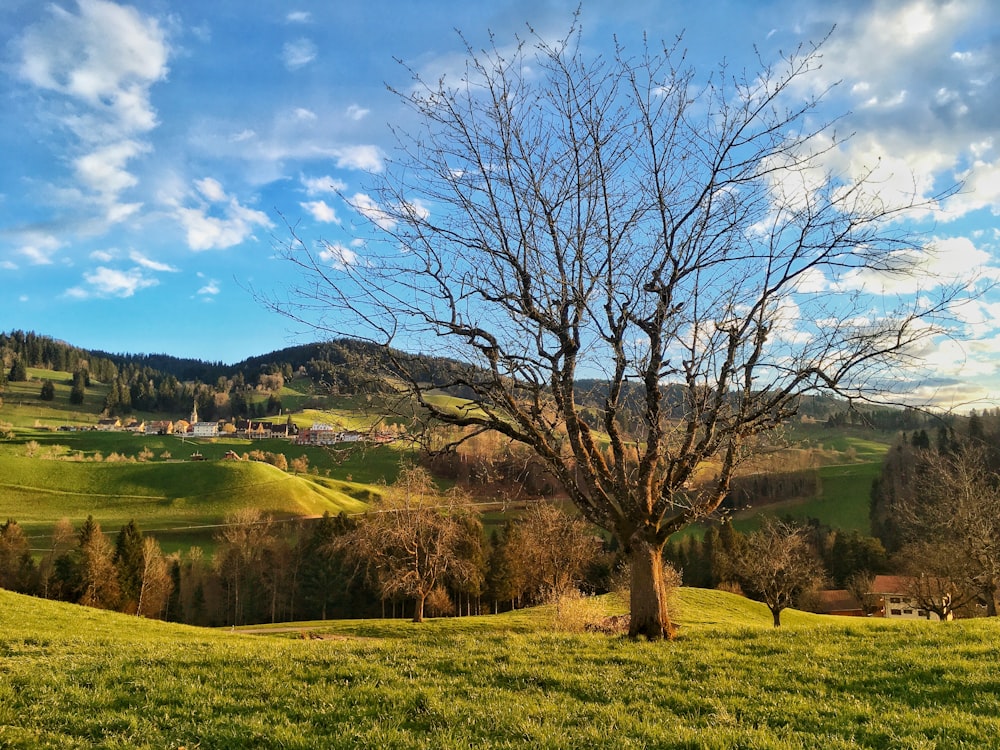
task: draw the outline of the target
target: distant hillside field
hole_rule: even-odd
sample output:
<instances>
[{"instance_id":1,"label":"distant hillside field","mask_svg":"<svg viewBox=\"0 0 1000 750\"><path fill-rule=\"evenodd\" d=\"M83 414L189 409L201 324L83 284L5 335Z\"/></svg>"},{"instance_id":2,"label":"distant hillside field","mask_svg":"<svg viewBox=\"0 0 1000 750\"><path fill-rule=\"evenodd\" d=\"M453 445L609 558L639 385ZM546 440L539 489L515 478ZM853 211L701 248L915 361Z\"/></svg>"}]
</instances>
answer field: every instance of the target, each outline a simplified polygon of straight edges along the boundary
<instances>
[{"instance_id":1,"label":"distant hillside field","mask_svg":"<svg viewBox=\"0 0 1000 750\"><path fill-rule=\"evenodd\" d=\"M135 518L145 527L211 523L240 508L251 506L280 517L321 515L325 510L335 515L342 510L356 513L367 505L352 494L360 490L354 485L289 474L261 462L118 463L107 464L0 456L0 517L17 519L26 529L48 528L63 516L77 523L92 514L106 529L115 529Z\"/></svg>"},{"instance_id":2,"label":"distant hillside field","mask_svg":"<svg viewBox=\"0 0 1000 750\"><path fill-rule=\"evenodd\" d=\"M14 748L465 748L803 748L994 748L1000 733L1000 623L993 620L901 623L789 613L781 630L772 629L765 607L721 592L680 590L681 637L673 643L636 642L597 634L553 632L551 608L490 617L437 620L420 625L399 621L349 621L292 625L290 633L249 635L171 625L0 592L0 746Z\"/></svg>"}]
</instances>

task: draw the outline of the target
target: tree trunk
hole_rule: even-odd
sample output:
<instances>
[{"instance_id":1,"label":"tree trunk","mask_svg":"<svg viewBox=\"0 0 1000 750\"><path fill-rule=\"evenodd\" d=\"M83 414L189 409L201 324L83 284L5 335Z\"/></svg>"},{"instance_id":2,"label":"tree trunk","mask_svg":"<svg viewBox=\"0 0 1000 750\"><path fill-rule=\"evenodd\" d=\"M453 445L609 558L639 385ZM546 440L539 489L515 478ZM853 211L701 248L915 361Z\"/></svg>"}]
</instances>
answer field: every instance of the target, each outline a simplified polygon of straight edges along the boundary
<instances>
[{"instance_id":1,"label":"tree trunk","mask_svg":"<svg viewBox=\"0 0 1000 750\"><path fill-rule=\"evenodd\" d=\"M773 625L776 629L780 627L780 615L782 610L779 608L771 608L771 611L773 619Z\"/></svg>"},{"instance_id":2,"label":"tree trunk","mask_svg":"<svg viewBox=\"0 0 1000 750\"><path fill-rule=\"evenodd\" d=\"M631 578L630 593L630 637L634 638L642 636L652 640L673 639L676 635L676 629L669 617L667 602L667 592L663 576L662 545L652 545L644 541L633 542L630 553Z\"/></svg>"},{"instance_id":3,"label":"tree trunk","mask_svg":"<svg viewBox=\"0 0 1000 750\"><path fill-rule=\"evenodd\" d=\"M998 591L996 581L991 579L984 592L987 606L987 617L996 617L998 614Z\"/></svg>"},{"instance_id":4,"label":"tree trunk","mask_svg":"<svg viewBox=\"0 0 1000 750\"><path fill-rule=\"evenodd\" d=\"M412 620L415 623L422 623L424 619L424 603L427 595L419 594L416 599L414 606L414 614Z\"/></svg>"}]
</instances>

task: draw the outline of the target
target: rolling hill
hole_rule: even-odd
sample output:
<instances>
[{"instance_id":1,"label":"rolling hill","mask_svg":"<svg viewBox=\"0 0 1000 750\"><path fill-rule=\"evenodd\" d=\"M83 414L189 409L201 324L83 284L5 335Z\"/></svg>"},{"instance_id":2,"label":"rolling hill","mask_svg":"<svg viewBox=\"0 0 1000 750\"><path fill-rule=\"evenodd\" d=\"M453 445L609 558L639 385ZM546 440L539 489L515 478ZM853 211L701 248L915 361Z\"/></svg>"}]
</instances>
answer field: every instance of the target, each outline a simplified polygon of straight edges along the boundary
<instances>
[{"instance_id":1,"label":"rolling hill","mask_svg":"<svg viewBox=\"0 0 1000 750\"><path fill-rule=\"evenodd\" d=\"M789 613L782 629L771 629L766 608L726 593L682 589L679 593L681 637L673 643L635 642L597 634L557 632L551 628L551 611L543 608L506 615L429 621L423 625L388 620L297 624L290 635L251 635L178 626L0 592L0 746L14 748L249 748L522 748L921 748L994 747L1000 732L1000 690L997 685L998 622L987 620L944 623L903 623Z\"/></svg>"}]
</instances>

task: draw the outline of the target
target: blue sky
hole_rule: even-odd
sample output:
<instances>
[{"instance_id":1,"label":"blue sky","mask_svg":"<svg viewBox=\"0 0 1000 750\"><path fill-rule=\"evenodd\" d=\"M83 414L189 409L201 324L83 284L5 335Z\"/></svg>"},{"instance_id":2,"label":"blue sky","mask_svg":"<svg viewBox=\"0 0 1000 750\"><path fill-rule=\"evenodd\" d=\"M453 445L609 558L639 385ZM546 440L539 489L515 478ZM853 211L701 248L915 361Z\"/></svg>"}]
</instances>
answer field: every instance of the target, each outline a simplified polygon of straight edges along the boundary
<instances>
[{"instance_id":1,"label":"blue sky","mask_svg":"<svg viewBox=\"0 0 1000 750\"><path fill-rule=\"evenodd\" d=\"M298 279L294 268L276 257L275 243L287 238L286 220L305 234L363 254L358 238L364 218L338 198L338 190L361 206L367 177L381 170L394 145L388 124L404 124L408 115L385 86L406 87L409 78L397 59L433 78L459 70L464 49L456 28L477 48L493 33L502 47L530 24L542 36L565 33L573 4L540 0L480 4L450 0L301 2L54 0L5 0L0 6L0 271L0 330L28 329L84 347L119 352L163 353L231 362L316 337L256 303L248 289L279 295ZM881 161L886 191L916 187L925 195L960 180L965 187L918 227L939 250L924 266L928 274L977 273L982 279L1000 279L1000 20L988 0L853 2L589 0L580 8L585 46L605 50L615 34L625 43L684 35L690 61L706 73L723 58L738 66L753 63L756 44L765 60L837 27L824 52L823 68L808 80L814 89L839 81L825 103L856 135L831 157L843 169ZM925 353L939 377L931 397L947 405L974 401L988 406L999 393L1000 295L988 294L962 308L962 341L941 343Z\"/></svg>"}]
</instances>

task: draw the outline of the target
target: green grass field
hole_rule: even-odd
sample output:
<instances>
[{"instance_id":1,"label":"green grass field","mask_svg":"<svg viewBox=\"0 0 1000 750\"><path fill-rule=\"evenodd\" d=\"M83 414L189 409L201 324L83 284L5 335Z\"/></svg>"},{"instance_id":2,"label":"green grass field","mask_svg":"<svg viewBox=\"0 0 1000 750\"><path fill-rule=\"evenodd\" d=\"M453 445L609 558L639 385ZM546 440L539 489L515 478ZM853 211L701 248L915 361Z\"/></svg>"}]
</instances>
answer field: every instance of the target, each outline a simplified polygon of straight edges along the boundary
<instances>
[{"instance_id":1,"label":"green grass field","mask_svg":"<svg viewBox=\"0 0 1000 750\"><path fill-rule=\"evenodd\" d=\"M947 623L899 623L787 613L781 630L771 628L765 607L718 591L680 590L681 637L673 643L632 642L618 637L553 632L549 609L489 617L430 621L422 626L396 620L302 624L283 635L249 635L163 624L0 592L0 746L11 748L714 748L996 748L1000 730L1000 623L984 620ZM326 638L302 640L304 631Z\"/></svg>"}]
</instances>

